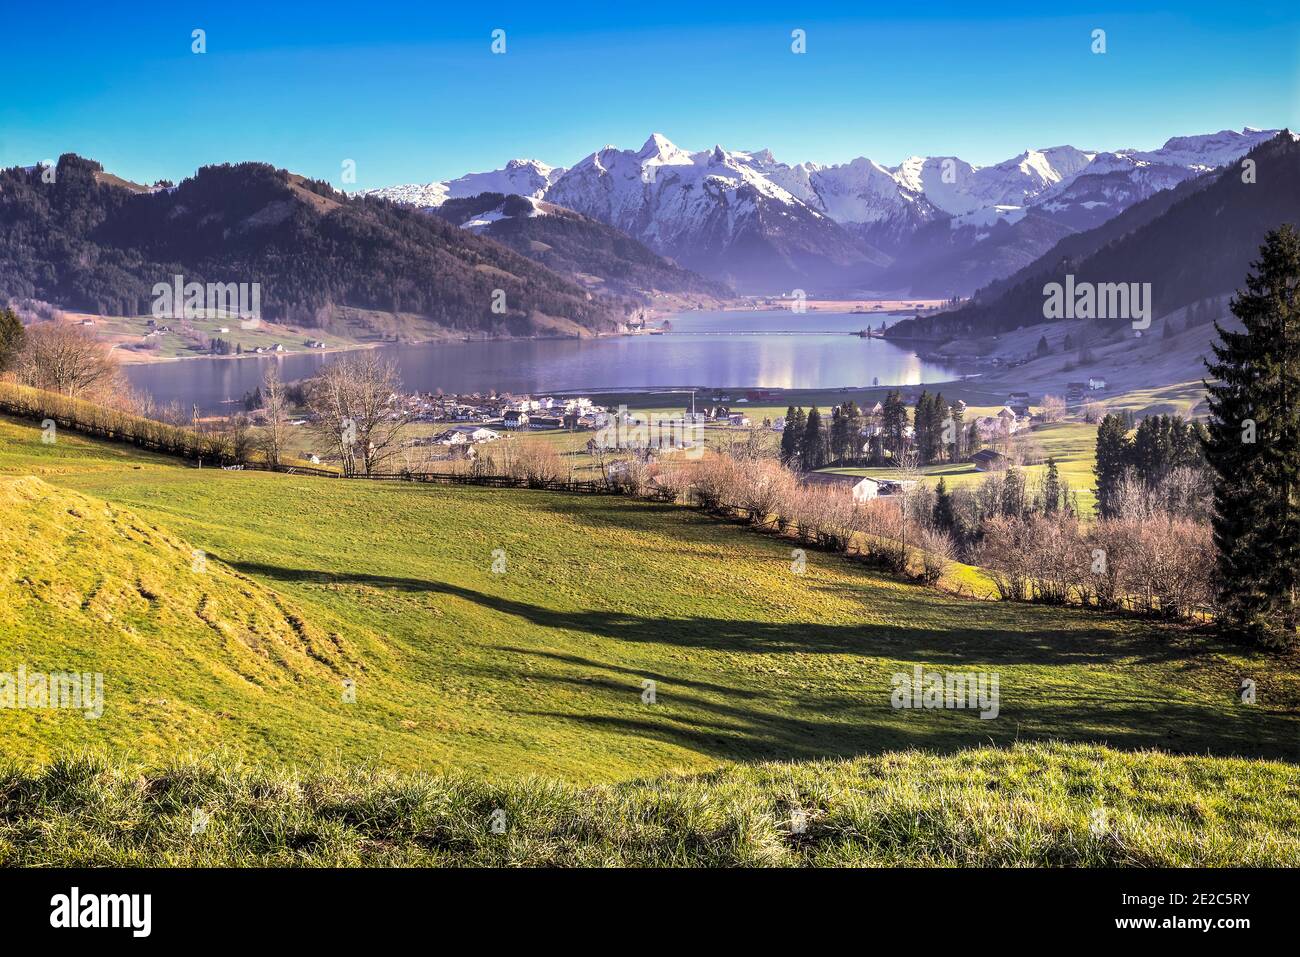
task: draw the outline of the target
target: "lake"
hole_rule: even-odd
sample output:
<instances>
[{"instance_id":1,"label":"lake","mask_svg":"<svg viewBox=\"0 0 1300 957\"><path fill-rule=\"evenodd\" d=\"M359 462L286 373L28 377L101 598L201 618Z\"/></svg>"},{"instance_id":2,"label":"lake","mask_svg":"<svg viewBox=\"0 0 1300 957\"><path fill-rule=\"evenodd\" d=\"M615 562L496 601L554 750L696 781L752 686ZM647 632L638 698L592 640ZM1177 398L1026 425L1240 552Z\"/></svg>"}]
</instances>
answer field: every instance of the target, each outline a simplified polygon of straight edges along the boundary
<instances>
[{"instance_id":1,"label":"lake","mask_svg":"<svg viewBox=\"0 0 1300 957\"><path fill-rule=\"evenodd\" d=\"M868 326L889 325L903 315L743 311L687 313L671 317L671 334L575 339L509 340L386 345L378 351L397 362L405 390L456 393L496 390L531 393L684 387L837 389L849 386L910 385L952 379L952 369L920 359L910 347L848 334ZM178 401L186 408L196 403L203 412L220 412L259 384L272 362L286 381L309 377L339 354L311 353L236 359L193 359L124 367L132 386L151 394L160 405Z\"/></svg>"}]
</instances>

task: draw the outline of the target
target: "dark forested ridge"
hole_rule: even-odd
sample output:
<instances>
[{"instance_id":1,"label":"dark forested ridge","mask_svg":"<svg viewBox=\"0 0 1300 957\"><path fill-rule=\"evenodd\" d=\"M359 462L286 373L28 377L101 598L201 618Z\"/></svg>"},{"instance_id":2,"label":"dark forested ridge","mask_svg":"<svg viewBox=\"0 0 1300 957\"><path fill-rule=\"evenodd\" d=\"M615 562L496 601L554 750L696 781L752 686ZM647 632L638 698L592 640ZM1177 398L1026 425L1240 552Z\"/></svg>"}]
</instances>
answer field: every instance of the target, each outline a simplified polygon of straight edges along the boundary
<instances>
[{"instance_id":1,"label":"dark forested ridge","mask_svg":"<svg viewBox=\"0 0 1300 957\"><path fill-rule=\"evenodd\" d=\"M500 216L486 221L479 231L554 271L613 294L650 301L657 292L711 300L730 298L734 293L725 285L680 267L619 230L567 208L521 196L485 193L476 196L449 200L429 212L459 226L485 216Z\"/></svg>"},{"instance_id":2,"label":"dark forested ridge","mask_svg":"<svg viewBox=\"0 0 1300 957\"><path fill-rule=\"evenodd\" d=\"M339 306L419 314L452 329L523 335L542 329L564 328L566 319L588 330L613 330L629 306L587 292L569 280L495 242L432 217L378 199L348 197L327 186L257 162L206 167L174 187L146 191L105 174L98 163L70 154L61 157L52 183L37 168L0 170L0 298L38 298L74 309L103 314L142 314L151 309L153 285L183 274L186 282L260 282L262 315L268 320L319 326Z\"/></svg>"},{"instance_id":3,"label":"dark forested ridge","mask_svg":"<svg viewBox=\"0 0 1300 957\"><path fill-rule=\"evenodd\" d=\"M1098 227L1065 238L1037 260L1005 280L994 283L977 293L972 302L955 311L899 322L886 335L944 339L995 334L1044 321L1044 285L1074 275L1076 283L1151 283L1154 319L1237 288L1268 231L1285 222L1300 222L1300 142L1287 130L1248 154L1253 163L1253 182L1245 181L1242 164L1234 164L1151 196Z\"/></svg>"}]
</instances>

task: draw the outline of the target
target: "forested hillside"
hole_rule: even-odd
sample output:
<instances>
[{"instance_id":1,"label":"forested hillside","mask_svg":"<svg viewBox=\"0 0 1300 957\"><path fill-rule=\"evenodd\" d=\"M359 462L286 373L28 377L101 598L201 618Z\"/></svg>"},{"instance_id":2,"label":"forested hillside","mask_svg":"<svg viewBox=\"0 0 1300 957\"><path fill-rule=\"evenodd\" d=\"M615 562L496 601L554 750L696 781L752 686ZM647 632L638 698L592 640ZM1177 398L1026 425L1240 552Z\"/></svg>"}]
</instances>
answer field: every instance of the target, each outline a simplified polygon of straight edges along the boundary
<instances>
[{"instance_id":1,"label":"forested hillside","mask_svg":"<svg viewBox=\"0 0 1300 957\"><path fill-rule=\"evenodd\" d=\"M594 289L651 302L657 293L675 294L707 301L730 298L732 292L727 286L680 267L619 230L572 210L522 196L484 193L474 197L450 200L428 211L452 223L473 229L560 273Z\"/></svg>"},{"instance_id":2,"label":"forested hillside","mask_svg":"<svg viewBox=\"0 0 1300 957\"><path fill-rule=\"evenodd\" d=\"M41 169L0 170L0 298L38 298L88 312L131 315L150 311L153 285L182 274L187 282L260 283L262 318L308 325L323 325L337 306L420 314L452 329L522 334L571 322L589 330L612 330L622 316L622 309L500 245L438 219L376 199L346 197L326 185L257 163L205 167L177 186L141 191L105 175L100 164L68 153L59 160L51 183Z\"/></svg>"},{"instance_id":3,"label":"forested hillside","mask_svg":"<svg viewBox=\"0 0 1300 957\"><path fill-rule=\"evenodd\" d=\"M1153 319L1230 292L1239 285L1268 230L1284 222L1300 222L1300 143L1286 131L1251 152L1253 182L1237 164L1152 196L1099 227L1064 239L1046 254L1005 281L982 290L970 304L956 311L897 323L886 335L949 338L995 334L1044 321L1044 285L1074 275L1076 283L1151 283Z\"/></svg>"}]
</instances>

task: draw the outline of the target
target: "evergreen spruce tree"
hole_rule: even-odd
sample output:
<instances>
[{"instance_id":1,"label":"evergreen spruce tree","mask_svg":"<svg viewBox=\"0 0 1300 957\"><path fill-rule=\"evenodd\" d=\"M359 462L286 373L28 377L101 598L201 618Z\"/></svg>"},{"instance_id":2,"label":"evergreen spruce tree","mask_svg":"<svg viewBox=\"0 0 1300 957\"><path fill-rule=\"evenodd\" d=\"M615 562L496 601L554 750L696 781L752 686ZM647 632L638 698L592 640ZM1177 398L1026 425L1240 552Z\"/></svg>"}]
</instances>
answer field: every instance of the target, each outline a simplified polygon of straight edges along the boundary
<instances>
[{"instance_id":1,"label":"evergreen spruce tree","mask_svg":"<svg viewBox=\"0 0 1300 957\"><path fill-rule=\"evenodd\" d=\"M902 454L904 442L904 430L908 424L907 409L898 391L890 391L887 395L882 407L882 425L884 445L896 461Z\"/></svg>"},{"instance_id":2,"label":"evergreen spruce tree","mask_svg":"<svg viewBox=\"0 0 1300 957\"><path fill-rule=\"evenodd\" d=\"M1094 469L1096 478L1096 497L1098 512L1103 519L1113 517L1115 513L1115 496L1119 482L1128 463L1129 446L1126 426L1122 417L1114 414L1107 414L1100 423L1096 441L1096 460Z\"/></svg>"},{"instance_id":3,"label":"evergreen spruce tree","mask_svg":"<svg viewBox=\"0 0 1300 957\"><path fill-rule=\"evenodd\" d=\"M863 411L855 402L851 401L847 404L847 441L846 456L855 463L861 459L864 442L863 432L866 424Z\"/></svg>"},{"instance_id":4,"label":"evergreen spruce tree","mask_svg":"<svg viewBox=\"0 0 1300 957\"><path fill-rule=\"evenodd\" d=\"M931 444L930 429L930 409L931 397L927 391L923 390L917 400L912 414L915 446L918 453L919 464L925 465L930 463L929 453Z\"/></svg>"},{"instance_id":5,"label":"evergreen spruce tree","mask_svg":"<svg viewBox=\"0 0 1300 957\"><path fill-rule=\"evenodd\" d=\"M941 477L936 489L936 497L932 515L933 524L939 529L950 533L954 531L956 522L952 504L952 498L947 489L945 479Z\"/></svg>"},{"instance_id":6,"label":"evergreen spruce tree","mask_svg":"<svg viewBox=\"0 0 1300 957\"><path fill-rule=\"evenodd\" d=\"M832 461L842 461L846 456L848 421L847 403L832 407L832 417L829 429L828 442L830 450L830 457Z\"/></svg>"},{"instance_id":7,"label":"evergreen spruce tree","mask_svg":"<svg viewBox=\"0 0 1300 957\"><path fill-rule=\"evenodd\" d=\"M944 421L944 428L948 430L948 422L950 418L952 427L950 435L952 440L948 445L946 450L948 460L952 462L962 461L964 454L964 406L959 402L953 404L947 411L947 417Z\"/></svg>"},{"instance_id":8,"label":"evergreen spruce tree","mask_svg":"<svg viewBox=\"0 0 1300 957\"><path fill-rule=\"evenodd\" d=\"M803 413L801 408L788 406L780 446L780 454L781 462L787 466L797 464L804 425Z\"/></svg>"},{"instance_id":9,"label":"evergreen spruce tree","mask_svg":"<svg viewBox=\"0 0 1300 957\"><path fill-rule=\"evenodd\" d=\"M946 404L940 391L932 397L928 410L929 420L928 424L930 436L930 463L938 462L942 460L944 450L943 443L943 424L946 411Z\"/></svg>"},{"instance_id":10,"label":"evergreen spruce tree","mask_svg":"<svg viewBox=\"0 0 1300 957\"><path fill-rule=\"evenodd\" d=\"M1025 513L1024 500L1025 480L1022 472L1017 468L1013 466L1007 469L1004 475L1001 493L1000 509L1002 514L1007 517L1014 518L1022 517Z\"/></svg>"},{"instance_id":11,"label":"evergreen spruce tree","mask_svg":"<svg viewBox=\"0 0 1300 957\"><path fill-rule=\"evenodd\" d=\"M1218 555L1220 597L1229 627L1254 641L1273 647L1295 643L1300 585L1300 236L1289 224L1269 233L1242 291L1233 298L1229 308L1246 329L1238 334L1214 324L1221 342L1213 346L1216 361L1206 363L1214 382L1207 384L1211 417L1205 456L1216 473L1213 529Z\"/></svg>"},{"instance_id":12,"label":"evergreen spruce tree","mask_svg":"<svg viewBox=\"0 0 1300 957\"><path fill-rule=\"evenodd\" d=\"M1057 464L1054 457L1049 456L1043 489L1043 502L1044 514L1053 515L1059 511L1063 496L1063 490Z\"/></svg>"},{"instance_id":13,"label":"evergreen spruce tree","mask_svg":"<svg viewBox=\"0 0 1300 957\"><path fill-rule=\"evenodd\" d=\"M812 470L823 467L826 463L827 452L826 447L826 437L819 411L815 405L808 411L800 448L800 456L803 469Z\"/></svg>"},{"instance_id":14,"label":"evergreen spruce tree","mask_svg":"<svg viewBox=\"0 0 1300 957\"><path fill-rule=\"evenodd\" d=\"M942 394L930 394L923 391L916 404L914 414L914 428L920 464L928 465L938 461L942 450Z\"/></svg>"},{"instance_id":15,"label":"evergreen spruce tree","mask_svg":"<svg viewBox=\"0 0 1300 957\"><path fill-rule=\"evenodd\" d=\"M12 309L3 307L0 311L0 373L15 364L18 355L22 350L25 340L25 331L20 319Z\"/></svg>"}]
</instances>

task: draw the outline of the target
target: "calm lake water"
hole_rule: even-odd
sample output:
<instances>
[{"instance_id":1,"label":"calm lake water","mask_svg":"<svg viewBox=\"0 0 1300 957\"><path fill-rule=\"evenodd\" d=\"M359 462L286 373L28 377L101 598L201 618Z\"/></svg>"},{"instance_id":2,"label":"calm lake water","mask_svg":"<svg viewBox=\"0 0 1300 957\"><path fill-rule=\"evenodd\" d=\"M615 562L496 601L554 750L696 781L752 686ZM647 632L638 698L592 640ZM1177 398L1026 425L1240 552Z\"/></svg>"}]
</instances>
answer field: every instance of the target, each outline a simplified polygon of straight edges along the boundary
<instances>
[{"instance_id":1,"label":"calm lake water","mask_svg":"<svg viewBox=\"0 0 1300 957\"><path fill-rule=\"evenodd\" d=\"M779 312L699 312L672 317L672 334L610 337L586 340L570 339L435 343L385 346L379 351L397 362L406 390L462 393L495 389L516 392L589 391L694 386L720 388L836 388L872 385L910 385L952 378L951 369L920 360L911 348L848 335L870 324L875 329L903 316ZM258 386L269 364L277 364L285 381L307 378L338 355L317 353L235 359L197 359L125 367L132 386L150 393L158 403L197 404L202 411L217 412Z\"/></svg>"}]
</instances>

